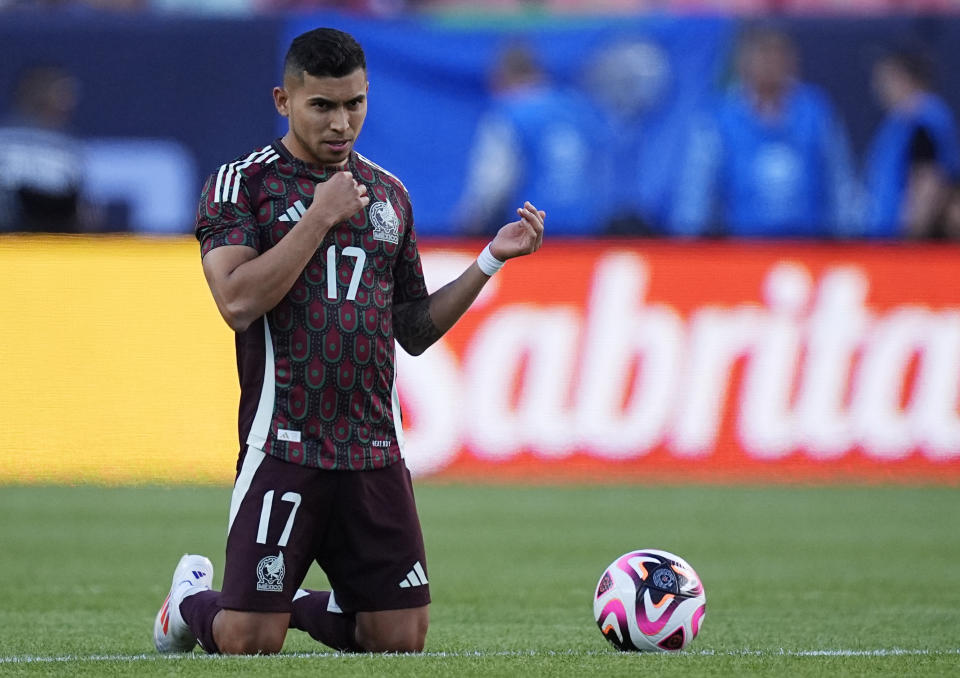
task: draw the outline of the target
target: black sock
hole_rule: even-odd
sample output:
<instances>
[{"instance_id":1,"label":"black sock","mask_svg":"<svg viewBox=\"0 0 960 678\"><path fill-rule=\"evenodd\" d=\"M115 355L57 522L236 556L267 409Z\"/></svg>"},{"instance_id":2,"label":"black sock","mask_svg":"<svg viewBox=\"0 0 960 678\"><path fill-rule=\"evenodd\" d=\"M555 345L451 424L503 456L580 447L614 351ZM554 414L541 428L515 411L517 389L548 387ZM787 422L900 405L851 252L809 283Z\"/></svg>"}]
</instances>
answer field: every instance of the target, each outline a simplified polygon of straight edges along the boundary
<instances>
[{"instance_id":1,"label":"black sock","mask_svg":"<svg viewBox=\"0 0 960 678\"><path fill-rule=\"evenodd\" d=\"M342 651L361 651L362 649L356 642L355 634L356 624L354 615L329 611L328 604L332 592L326 591L300 590L293 603L293 609L289 627L306 632L314 639L332 648ZM302 595L301 591L305 591L307 595Z\"/></svg>"},{"instance_id":2,"label":"black sock","mask_svg":"<svg viewBox=\"0 0 960 678\"><path fill-rule=\"evenodd\" d=\"M213 628L213 622L216 615L222 608L219 604L220 592L212 590L205 590L184 598L180 605L180 612L182 617L194 634L203 649L210 654L218 654L221 652L214 641Z\"/></svg>"}]
</instances>

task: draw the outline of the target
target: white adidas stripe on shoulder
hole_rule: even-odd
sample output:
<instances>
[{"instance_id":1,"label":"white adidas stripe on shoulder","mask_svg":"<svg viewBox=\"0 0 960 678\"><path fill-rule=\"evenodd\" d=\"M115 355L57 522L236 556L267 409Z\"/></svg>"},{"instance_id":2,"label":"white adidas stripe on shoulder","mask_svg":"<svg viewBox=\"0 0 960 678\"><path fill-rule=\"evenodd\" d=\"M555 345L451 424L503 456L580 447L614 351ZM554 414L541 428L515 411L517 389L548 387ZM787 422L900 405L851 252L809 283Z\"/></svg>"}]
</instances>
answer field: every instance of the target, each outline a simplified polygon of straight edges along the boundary
<instances>
[{"instance_id":1,"label":"white adidas stripe on shoulder","mask_svg":"<svg viewBox=\"0 0 960 678\"><path fill-rule=\"evenodd\" d=\"M253 152L241 161L236 161L230 164L224 177L222 195L220 195L220 201L225 201L236 202L241 178L240 174L242 170L254 163L259 163L264 164L273 161L279 157L273 147L269 145L257 151Z\"/></svg>"},{"instance_id":2,"label":"white adidas stripe on shoulder","mask_svg":"<svg viewBox=\"0 0 960 678\"><path fill-rule=\"evenodd\" d=\"M357 156L363 161L397 181L405 191L407 190L401 179L386 169L357 152Z\"/></svg>"},{"instance_id":3,"label":"white adidas stripe on shoulder","mask_svg":"<svg viewBox=\"0 0 960 678\"><path fill-rule=\"evenodd\" d=\"M254 158L267 149L263 148L255 151L242 160L235 161L230 163L223 164L219 169L217 179L215 186L215 202L221 202L225 199L226 193L223 187L225 183L229 183L236 165Z\"/></svg>"},{"instance_id":4,"label":"white adidas stripe on shoulder","mask_svg":"<svg viewBox=\"0 0 960 678\"><path fill-rule=\"evenodd\" d=\"M277 160L279 156L272 146L272 144L253 152L244 159L221 165L218 172L214 190L215 194L214 202L236 202L238 197L242 171L254 163L268 164Z\"/></svg>"}]
</instances>

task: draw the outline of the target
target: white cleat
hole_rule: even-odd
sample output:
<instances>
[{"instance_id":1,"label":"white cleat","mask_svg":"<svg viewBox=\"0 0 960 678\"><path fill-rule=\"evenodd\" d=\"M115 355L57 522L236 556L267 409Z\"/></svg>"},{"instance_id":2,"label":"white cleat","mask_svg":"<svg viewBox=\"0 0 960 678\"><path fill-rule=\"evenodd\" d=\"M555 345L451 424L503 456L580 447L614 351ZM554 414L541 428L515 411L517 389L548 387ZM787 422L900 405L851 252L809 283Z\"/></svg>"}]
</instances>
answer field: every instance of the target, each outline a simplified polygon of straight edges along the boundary
<instances>
[{"instance_id":1,"label":"white cleat","mask_svg":"<svg viewBox=\"0 0 960 678\"><path fill-rule=\"evenodd\" d=\"M184 554L178 563L174 573L169 593L155 619L153 635L156 649L161 653L171 653L190 652L198 643L180 613L179 607L184 598L193 593L212 588L213 568L211 561L204 556Z\"/></svg>"}]
</instances>

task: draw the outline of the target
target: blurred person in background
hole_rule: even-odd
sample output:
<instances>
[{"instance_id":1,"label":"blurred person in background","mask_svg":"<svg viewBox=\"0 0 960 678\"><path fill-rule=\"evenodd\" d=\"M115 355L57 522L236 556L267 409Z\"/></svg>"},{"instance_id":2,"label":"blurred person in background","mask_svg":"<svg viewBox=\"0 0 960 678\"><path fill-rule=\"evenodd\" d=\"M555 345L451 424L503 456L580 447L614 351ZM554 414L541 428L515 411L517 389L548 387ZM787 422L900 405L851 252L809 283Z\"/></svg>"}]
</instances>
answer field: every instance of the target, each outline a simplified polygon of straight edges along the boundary
<instances>
[{"instance_id":1,"label":"blurred person in background","mask_svg":"<svg viewBox=\"0 0 960 678\"><path fill-rule=\"evenodd\" d=\"M22 71L17 78L12 93L12 110L0 129L0 231L26 231L77 232L85 229L87 219L81 198L84 168L82 145L68 131L78 100L78 82L68 71L56 65L31 65Z\"/></svg>"},{"instance_id":2,"label":"blurred person in background","mask_svg":"<svg viewBox=\"0 0 960 678\"><path fill-rule=\"evenodd\" d=\"M848 138L829 100L818 87L799 81L796 49L787 35L770 27L749 29L740 40L736 55L737 81L720 103L717 111L697 133L688 148L675 218L687 235L712 234L740 237L816 237L852 235L857 229L859 207L858 192Z\"/></svg>"},{"instance_id":3,"label":"blurred person in background","mask_svg":"<svg viewBox=\"0 0 960 678\"><path fill-rule=\"evenodd\" d=\"M496 233L505 218L511 217L516 200L525 199L535 204L549 203L551 207L551 232L556 235L580 235L596 233L603 227L603 191L606 183L600 165L598 135L601 129L596 113L585 98L571 90L562 89L552 84L530 47L518 43L501 50L491 76L493 100L478 124L469 158L464 190L457 208L461 234L472 235Z\"/></svg>"},{"instance_id":4,"label":"blurred person in background","mask_svg":"<svg viewBox=\"0 0 960 678\"><path fill-rule=\"evenodd\" d=\"M960 177L960 150L955 119L944 100L931 91L932 67L920 51L896 50L880 58L873 68L873 86L877 97L887 114L873 140L867 156L866 177L869 199L867 234L873 237L888 238L930 238L944 236L944 220L953 185Z\"/></svg>"},{"instance_id":5,"label":"blurred person in background","mask_svg":"<svg viewBox=\"0 0 960 678\"><path fill-rule=\"evenodd\" d=\"M675 104L674 67L667 52L657 41L650 39L633 39L626 41L616 41L604 47L589 60L584 75L584 87L598 104L603 116L604 127L592 135L598 172L604 159L609 165L607 174L609 209L604 229L608 235L658 235L666 232L668 217L673 198L690 109L679 110Z\"/></svg>"}]
</instances>

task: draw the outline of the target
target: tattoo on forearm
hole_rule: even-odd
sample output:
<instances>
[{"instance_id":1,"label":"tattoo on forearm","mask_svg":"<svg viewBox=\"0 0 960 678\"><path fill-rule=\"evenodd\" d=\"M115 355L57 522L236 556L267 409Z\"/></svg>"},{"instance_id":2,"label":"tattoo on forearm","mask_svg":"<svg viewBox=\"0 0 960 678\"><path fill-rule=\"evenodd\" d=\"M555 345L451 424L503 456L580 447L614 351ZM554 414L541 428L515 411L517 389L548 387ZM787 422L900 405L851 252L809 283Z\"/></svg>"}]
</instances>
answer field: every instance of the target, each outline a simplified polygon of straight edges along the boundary
<instances>
[{"instance_id":1,"label":"tattoo on forearm","mask_svg":"<svg viewBox=\"0 0 960 678\"><path fill-rule=\"evenodd\" d=\"M394 334L403 348L410 353L416 355L422 352L440 338L443 333L434 323L429 312L429 298L419 300L406 303L394 307L393 316Z\"/></svg>"}]
</instances>

